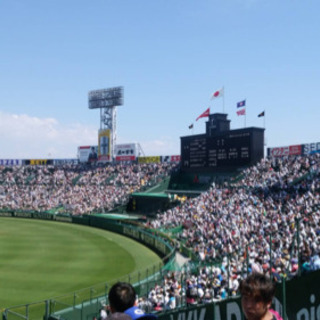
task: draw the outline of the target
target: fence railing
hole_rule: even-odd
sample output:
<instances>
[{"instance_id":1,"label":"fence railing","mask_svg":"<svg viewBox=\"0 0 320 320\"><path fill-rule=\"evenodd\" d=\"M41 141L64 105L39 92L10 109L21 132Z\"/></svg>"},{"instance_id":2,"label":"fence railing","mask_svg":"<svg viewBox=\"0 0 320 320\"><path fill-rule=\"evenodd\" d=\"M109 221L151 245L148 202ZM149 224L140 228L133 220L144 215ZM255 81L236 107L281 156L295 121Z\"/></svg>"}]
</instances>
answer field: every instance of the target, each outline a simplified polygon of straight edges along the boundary
<instances>
[{"instance_id":1,"label":"fence railing","mask_svg":"<svg viewBox=\"0 0 320 320\"><path fill-rule=\"evenodd\" d=\"M152 230L153 234L144 229L138 225L131 225L110 221L100 218L90 216L82 217L72 217L71 222L85 224L117 232L145 243L153 247L164 255L163 263L150 266L144 269L117 279L99 284L70 294L26 305L17 306L6 309L3 313L3 320L38 319L49 319L50 315L56 315L64 319L89 319L91 314L98 311L102 304L107 303L107 293L109 288L117 281L124 281L134 284L139 297L146 297L150 291L156 284L161 286L165 275L170 271L177 271L171 268L167 269L163 266L165 262L169 266L174 256L173 240L168 235ZM193 265L185 267L181 270L178 270L177 276L180 283L182 292L186 293L186 280L193 275L198 276L204 266L217 266L221 265L221 261L197 261L196 256L189 248L181 247L181 251L186 254L195 261ZM299 268L296 276L300 279L304 278L299 276L304 273L301 263L301 254L298 249L300 248L299 241L301 241L299 227L301 220L296 218L296 226L295 235L293 239L292 247L297 249L291 252L291 257L297 257L299 264ZM286 309L292 310L296 309L291 304L291 298L287 299L288 290L286 284L281 290L281 299L283 311L282 315L286 315ZM241 271L243 275L248 273L249 268L248 255L248 245L242 252L246 257L242 263ZM227 263L226 267L227 275L227 283L229 283L230 275L230 261L237 259L238 253L231 253L227 255ZM269 234L270 252L270 275L273 262L272 253L274 249L272 245L273 234ZM181 295L181 299L177 302L177 306L182 308L186 306L185 295ZM316 305L318 297L314 298L314 294L310 291L310 297L306 305L311 302ZM32 214L26 216L39 219L40 216L38 212L34 217ZM286 283L288 278L282 277L282 282ZM319 284L319 271L316 278ZM48 214L44 214L45 219L48 219ZM318 304L320 311L320 301Z\"/></svg>"}]
</instances>

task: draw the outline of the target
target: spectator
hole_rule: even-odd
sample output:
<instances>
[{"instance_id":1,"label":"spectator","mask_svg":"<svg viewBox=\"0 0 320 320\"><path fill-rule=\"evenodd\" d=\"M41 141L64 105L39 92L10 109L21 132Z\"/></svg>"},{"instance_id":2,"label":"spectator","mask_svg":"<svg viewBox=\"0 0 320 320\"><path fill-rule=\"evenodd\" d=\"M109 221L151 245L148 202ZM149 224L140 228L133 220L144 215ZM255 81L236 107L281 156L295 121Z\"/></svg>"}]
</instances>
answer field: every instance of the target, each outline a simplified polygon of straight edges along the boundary
<instances>
[{"instance_id":1,"label":"spectator","mask_svg":"<svg viewBox=\"0 0 320 320\"><path fill-rule=\"evenodd\" d=\"M244 313L247 320L283 320L278 313L272 309L270 309L271 305L275 292L275 286L269 278L262 274L258 273L253 273L241 282L240 286L241 300L242 309Z\"/></svg>"},{"instance_id":2,"label":"spectator","mask_svg":"<svg viewBox=\"0 0 320 320\"><path fill-rule=\"evenodd\" d=\"M110 310L112 314L117 312L121 312L126 314L130 316L132 320L140 319L147 320L158 319L154 314L146 314L140 309L136 306L136 293L134 289L131 284L123 282L118 282L112 286L109 292L108 297L110 306Z\"/></svg>"}]
</instances>

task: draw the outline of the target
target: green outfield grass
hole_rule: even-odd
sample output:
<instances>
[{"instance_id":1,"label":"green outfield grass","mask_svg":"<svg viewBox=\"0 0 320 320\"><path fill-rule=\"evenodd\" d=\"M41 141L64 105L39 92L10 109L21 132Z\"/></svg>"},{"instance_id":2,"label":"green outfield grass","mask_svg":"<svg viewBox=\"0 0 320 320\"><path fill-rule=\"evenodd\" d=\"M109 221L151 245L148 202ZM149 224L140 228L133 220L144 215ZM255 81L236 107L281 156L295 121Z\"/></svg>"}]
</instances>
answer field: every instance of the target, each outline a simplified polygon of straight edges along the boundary
<instances>
[{"instance_id":1,"label":"green outfield grass","mask_svg":"<svg viewBox=\"0 0 320 320\"><path fill-rule=\"evenodd\" d=\"M39 220L15 218L0 218L0 308L2 309L13 305L24 304L47 299L57 296L67 294L100 283L116 279L126 274L149 267L155 263L160 263L160 258L153 252L144 246L130 239L108 231L74 224L43 221Z\"/></svg>"}]
</instances>

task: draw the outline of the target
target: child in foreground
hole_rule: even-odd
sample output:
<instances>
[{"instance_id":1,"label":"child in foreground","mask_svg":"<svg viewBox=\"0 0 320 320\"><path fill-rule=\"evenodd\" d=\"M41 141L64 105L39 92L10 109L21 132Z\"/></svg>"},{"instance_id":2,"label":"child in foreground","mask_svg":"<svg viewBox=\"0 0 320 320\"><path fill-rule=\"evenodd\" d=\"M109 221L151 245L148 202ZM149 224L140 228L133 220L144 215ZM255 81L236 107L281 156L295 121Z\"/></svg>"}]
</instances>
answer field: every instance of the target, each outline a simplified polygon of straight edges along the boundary
<instances>
[{"instance_id":1,"label":"child in foreground","mask_svg":"<svg viewBox=\"0 0 320 320\"><path fill-rule=\"evenodd\" d=\"M283 320L279 314L274 310L270 308L275 292L275 284L267 277L263 274L257 273L252 273L240 283L241 303L244 314L247 320Z\"/></svg>"}]
</instances>

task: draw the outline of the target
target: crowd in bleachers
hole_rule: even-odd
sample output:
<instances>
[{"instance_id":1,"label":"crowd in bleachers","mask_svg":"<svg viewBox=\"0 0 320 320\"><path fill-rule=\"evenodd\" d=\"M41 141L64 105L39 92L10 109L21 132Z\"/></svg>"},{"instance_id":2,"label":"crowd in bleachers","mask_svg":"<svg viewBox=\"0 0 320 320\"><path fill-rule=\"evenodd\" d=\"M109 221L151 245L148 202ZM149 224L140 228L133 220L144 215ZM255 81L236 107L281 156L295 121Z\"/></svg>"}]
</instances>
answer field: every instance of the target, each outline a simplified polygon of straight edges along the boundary
<instances>
[{"instance_id":1,"label":"crowd in bleachers","mask_svg":"<svg viewBox=\"0 0 320 320\"><path fill-rule=\"evenodd\" d=\"M119 205L127 203L130 193L131 193L158 181L169 174L176 164L172 163L168 163L154 164L138 164L94 166L78 165L50 166L28 166L0 167L0 208L4 208L14 210L28 210L39 211L56 210L60 212L66 212L76 215L85 214L89 214L93 212L105 212Z\"/></svg>"},{"instance_id":2,"label":"crowd in bleachers","mask_svg":"<svg viewBox=\"0 0 320 320\"><path fill-rule=\"evenodd\" d=\"M300 273L320 269L320 153L308 156L272 159L264 159L256 165L244 171L239 179L219 187L215 186L198 197L189 199L178 206L158 215L148 226L153 228L170 229L183 225L183 231L177 236L177 240L195 252L200 260L205 263L222 261L215 267L205 267L201 273L189 278L185 283L185 290L162 290L164 298L170 293L176 296L177 300L185 299L191 303L217 300L229 295L236 294L239 285L239 281L246 272L261 272L271 276L274 280L279 281L284 277L291 278L297 275L300 260L301 266ZM168 305L163 297L160 303L164 309ZM193 287L197 287L194 294L190 296L190 292ZM181 282L180 289L184 286Z\"/></svg>"},{"instance_id":3,"label":"crowd in bleachers","mask_svg":"<svg viewBox=\"0 0 320 320\"><path fill-rule=\"evenodd\" d=\"M177 206L157 215L156 219L150 220L145 226L155 229L171 229L183 225L182 231L176 235L177 242L192 250L201 261L210 265L201 268L200 272L184 271L174 272L164 277L163 281L150 290L148 297L141 297L139 301L140 307L154 310L171 309L183 302L190 304L215 301L237 293L240 279L248 272L263 272L278 282L282 277L289 278L296 276L298 272L306 272L320 268L320 154L313 155L270 159L266 158L254 166L243 171L237 179L219 186L213 184L211 188L196 198L190 198L182 202ZM169 174L175 165L170 163L156 164L110 165L100 167L66 166L58 167L42 166L0 167L0 208L44 211L59 208L76 215L85 213L107 211L128 200L129 194ZM299 271L299 261L302 267Z\"/></svg>"},{"instance_id":4,"label":"crowd in bleachers","mask_svg":"<svg viewBox=\"0 0 320 320\"><path fill-rule=\"evenodd\" d=\"M240 278L234 277L229 279L229 286L228 283L228 277L226 272L226 268L207 266L195 271L191 272L187 270L176 272L169 272L163 279L162 283L159 283L152 287L147 297L140 297L138 301L140 308L146 311L157 311L173 309L180 306L188 306L203 303L208 303L224 299L231 295L236 295L238 290Z\"/></svg>"}]
</instances>

